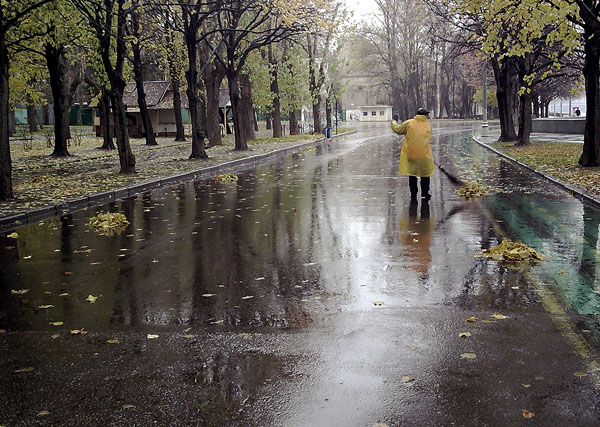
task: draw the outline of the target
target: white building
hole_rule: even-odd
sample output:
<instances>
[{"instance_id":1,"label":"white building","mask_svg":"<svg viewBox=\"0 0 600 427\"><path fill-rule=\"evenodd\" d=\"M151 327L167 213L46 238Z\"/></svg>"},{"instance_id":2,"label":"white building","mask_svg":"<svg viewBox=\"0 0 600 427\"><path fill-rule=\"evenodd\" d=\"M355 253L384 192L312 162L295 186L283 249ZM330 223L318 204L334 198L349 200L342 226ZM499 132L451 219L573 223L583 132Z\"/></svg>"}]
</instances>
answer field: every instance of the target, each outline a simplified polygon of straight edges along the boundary
<instances>
[{"instance_id":1,"label":"white building","mask_svg":"<svg viewBox=\"0 0 600 427\"><path fill-rule=\"evenodd\" d=\"M358 106L358 121L365 122L371 122L392 121L392 105L368 105L366 106Z\"/></svg>"}]
</instances>

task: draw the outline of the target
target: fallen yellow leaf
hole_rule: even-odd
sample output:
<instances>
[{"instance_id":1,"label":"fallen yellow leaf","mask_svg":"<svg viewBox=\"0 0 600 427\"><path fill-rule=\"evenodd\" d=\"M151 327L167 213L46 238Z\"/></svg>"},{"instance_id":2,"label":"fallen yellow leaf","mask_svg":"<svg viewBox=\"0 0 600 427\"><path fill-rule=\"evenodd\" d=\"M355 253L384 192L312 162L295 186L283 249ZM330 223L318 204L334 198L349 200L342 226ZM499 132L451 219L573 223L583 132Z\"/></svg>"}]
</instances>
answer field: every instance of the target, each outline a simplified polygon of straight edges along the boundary
<instances>
[{"instance_id":1,"label":"fallen yellow leaf","mask_svg":"<svg viewBox=\"0 0 600 427\"><path fill-rule=\"evenodd\" d=\"M467 320L466 318L467 322L475 322L476 320L476 318L474 317L469 317Z\"/></svg>"},{"instance_id":2,"label":"fallen yellow leaf","mask_svg":"<svg viewBox=\"0 0 600 427\"><path fill-rule=\"evenodd\" d=\"M494 314L490 316L495 319L502 320L510 318L511 317L500 314Z\"/></svg>"},{"instance_id":3,"label":"fallen yellow leaf","mask_svg":"<svg viewBox=\"0 0 600 427\"><path fill-rule=\"evenodd\" d=\"M415 378L410 376L402 376L402 382L405 383L411 382L415 380Z\"/></svg>"},{"instance_id":4,"label":"fallen yellow leaf","mask_svg":"<svg viewBox=\"0 0 600 427\"><path fill-rule=\"evenodd\" d=\"M147 334L147 338L150 339L155 339L159 337L159 335L153 334Z\"/></svg>"},{"instance_id":5,"label":"fallen yellow leaf","mask_svg":"<svg viewBox=\"0 0 600 427\"><path fill-rule=\"evenodd\" d=\"M119 344L119 340L117 339L108 339L106 342L109 344Z\"/></svg>"},{"instance_id":6,"label":"fallen yellow leaf","mask_svg":"<svg viewBox=\"0 0 600 427\"><path fill-rule=\"evenodd\" d=\"M6 236L9 238L16 239L18 238L18 234L15 232L12 233Z\"/></svg>"},{"instance_id":7,"label":"fallen yellow leaf","mask_svg":"<svg viewBox=\"0 0 600 427\"><path fill-rule=\"evenodd\" d=\"M472 353L463 353L459 356L463 359L474 359L476 358L476 354Z\"/></svg>"},{"instance_id":8,"label":"fallen yellow leaf","mask_svg":"<svg viewBox=\"0 0 600 427\"><path fill-rule=\"evenodd\" d=\"M56 326L60 326L64 324L65 323L61 321L58 321L54 322L50 322L51 325Z\"/></svg>"},{"instance_id":9,"label":"fallen yellow leaf","mask_svg":"<svg viewBox=\"0 0 600 427\"><path fill-rule=\"evenodd\" d=\"M83 329L77 329L73 330L70 330L70 334L73 335L88 334L86 333L88 332Z\"/></svg>"},{"instance_id":10,"label":"fallen yellow leaf","mask_svg":"<svg viewBox=\"0 0 600 427\"><path fill-rule=\"evenodd\" d=\"M123 406L122 404L122 409L124 409L125 410L134 408L136 406L129 404L124 404Z\"/></svg>"},{"instance_id":11,"label":"fallen yellow leaf","mask_svg":"<svg viewBox=\"0 0 600 427\"><path fill-rule=\"evenodd\" d=\"M38 415L39 416L45 416L50 414L50 412L46 410L43 410L39 412Z\"/></svg>"},{"instance_id":12,"label":"fallen yellow leaf","mask_svg":"<svg viewBox=\"0 0 600 427\"><path fill-rule=\"evenodd\" d=\"M532 386L529 384L523 384L522 383L523 387L528 388Z\"/></svg>"},{"instance_id":13,"label":"fallen yellow leaf","mask_svg":"<svg viewBox=\"0 0 600 427\"><path fill-rule=\"evenodd\" d=\"M579 371L574 373L574 376L579 377L583 377L587 376L587 373L585 372Z\"/></svg>"},{"instance_id":14,"label":"fallen yellow leaf","mask_svg":"<svg viewBox=\"0 0 600 427\"><path fill-rule=\"evenodd\" d=\"M464 338L470 337L471 335L471 333L469 332L461 332L460 334L459 332L459 337Z\"/></svg>"},{"instance_id":15,"label":"fallen yellow leaf","mask_svg":"<svg viewBox=\"0 0 600 427\"><path fill-rule=\"evenodd\" d=\"M51 308L56 306L53 305L40 305L39 304L38 309L46 309Z\"/></svg>"},{"instance_id":16,"label":"fallen yellow leaf","mask_svg":"<svg viewBox=\"0 0 600 427\"><path fill-rule=\"evenodd\" d=\"M20 290L11 290L11 294L14 295L23 295L27 293L31 289L22 289Z\"/></svg>"},{"instance_id":17,"label":"fallen yellow leaf","mask_svg":"<svg viewBox=\"0 0 600 427\"><path fill-rule=\"evenodd\" d=\"M62 297L69 296L69 293L63 293L59 294L59 297Z\"/></svg>"},{"instance_id":18,"label":"fallen yellow leaf","mask_svg":"<svg viewBox=\"0 0 600 427\"><path fill-rule=\"evenodd\" d=\"M203 297L212 297L218 294L205 293L207 294L202 294Z\"/></svg>"},{"instance_id":19,"label":"fallen yellow leaf","mask_svg":"<svg viewBox=\"0 0 600 427\"><path fill-rule=\"evenodd\" d=\"M523 409L522 412L522 416L527 419L530 419L534 417L534 413L531 412L527 410Z\"/></svg>"},{"instance_id":20,"label":"fallen yellow leaf","mask_svg":"<svg viewBox=\"0 0 600 427\"><path fill-rule=\"evenodd\" d=\"M85 301L89 302L90 303L95 303L98 297L92 295L88 295L88 296Z\"/></svg>"},{"instance_id":21,"label":"fallen yellow leaf","mask_svg":"<svg viewBox=\"0 0 600 427\"><path fill-rule=\"evenodd\" d=\"M14 371L14 373L22 373L31 372L35 369L32 367L28 367L20 369Z\"/></svg>"},{"instance_id":22,"label":"fallen yellow leaf","mask_svg":"<svg viewBox=\"0 0 600 427\"><path fill-rule=\"evenodd\" d=\"M254 296L250 295L248 295L241 298L243 300L254 298Z\"/></svg>"},{"instance_id":23,"label":"fallen yellow leaf","mask_svg":"<svg viewBox=\"0 0 600 427\"><path fill-rule=\"evenodd\" d=\"M381 301L375 301L372 303L376 306L381 306L385 303Z\"/></svg>"}]
</instances>

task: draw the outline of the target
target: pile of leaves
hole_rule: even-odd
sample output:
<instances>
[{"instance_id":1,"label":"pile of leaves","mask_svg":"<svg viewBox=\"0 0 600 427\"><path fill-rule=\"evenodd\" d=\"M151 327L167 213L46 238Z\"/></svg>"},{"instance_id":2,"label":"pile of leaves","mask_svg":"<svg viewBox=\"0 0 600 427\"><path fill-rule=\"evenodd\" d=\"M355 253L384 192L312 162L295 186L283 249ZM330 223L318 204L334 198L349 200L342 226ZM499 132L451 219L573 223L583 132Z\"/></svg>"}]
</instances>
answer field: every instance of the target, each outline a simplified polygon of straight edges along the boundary
<instances>
[{"instance_id":1,"label":"pile of leaves","mask_svg":"<svg viewBox=\"0 0 600 427\"><path fill-rule=\"evenodd\" d=\"M484 185L480 183L471 183L463 186L454 192L465 199L471 199L480 198L491 193L493 188Z\"/></svg>"},{"instance_id":2,"label":"pile of leaves","mask_svg":"<svg viewBox=\"0 0 600 427\"><path fill-rule=\"evenodd\" d=\"M521 242L515 242L507 240L503 240L502 243L493 248L482 250L482 255L485 257L504 262L512 263L527 262L532 264L544 260L545 258L541 253L525 244Z\"/></svg>"},{"instance_id":3,"label":"pile of leaves","mask_svg":"<svg viewBox=\"0 0 600 427\"><path fill-rule=\"evenodd\" d=\"M230 173L226 173L228 174L219 175L215 177L215 181L217 182L224 183L230 183L237 182L238 178L236 174Z\"/></svg>"},{"instance_id":4,"label":"pile of leaves","mask_svg":"<svg viewBox=\"0 0 600 427\"><path fill-rule=\"evenodd\" d=\"M125 215L119 213L101 212L96 215L87 219L88 225L101 234L109 236L120 233L130 224Z\"/></svg>"}]
</instances>

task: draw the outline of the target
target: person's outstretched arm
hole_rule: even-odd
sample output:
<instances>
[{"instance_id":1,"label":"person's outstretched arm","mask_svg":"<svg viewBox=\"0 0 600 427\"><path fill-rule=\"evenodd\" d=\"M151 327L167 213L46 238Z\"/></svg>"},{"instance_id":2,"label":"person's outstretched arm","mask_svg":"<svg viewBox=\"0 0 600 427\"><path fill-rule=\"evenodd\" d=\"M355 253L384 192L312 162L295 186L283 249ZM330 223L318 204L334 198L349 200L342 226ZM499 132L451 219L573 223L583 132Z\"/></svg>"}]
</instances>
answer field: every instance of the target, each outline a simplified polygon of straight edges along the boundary
<instances>
[{"instance_id":1,"label":"person's outstretched arm","mask_svg":"<svg viewBox=\"0 0 600 427\"><path fill-rule=\"evenodd\" d=\"M399 118L397 113L393 117L391 124L391 129L396 133L400 135L402 135L406 134L408 127L408 121L406 121L401 124L397 123Z\"/></svg>"}]
</instances>

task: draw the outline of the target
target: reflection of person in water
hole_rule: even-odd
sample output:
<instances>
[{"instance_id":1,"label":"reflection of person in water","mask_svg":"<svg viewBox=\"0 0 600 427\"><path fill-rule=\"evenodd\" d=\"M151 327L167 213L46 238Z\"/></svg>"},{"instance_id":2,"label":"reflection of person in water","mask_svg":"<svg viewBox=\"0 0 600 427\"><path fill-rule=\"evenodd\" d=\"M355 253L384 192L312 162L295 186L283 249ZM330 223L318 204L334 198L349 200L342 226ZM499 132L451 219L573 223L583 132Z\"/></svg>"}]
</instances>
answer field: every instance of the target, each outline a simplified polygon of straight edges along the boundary
<instances>
[{"instance_id":1,"label":"reflection of person in water","mask_svg":"<svg viewBox=\"0 0 600 427\"><path fill-rule=\"evenodd\" d=\"M401 241L405 250L405 255L410 259L411 263L410 267L419 273L424 275L428 272L431 259L430 248L432 238L435 224L430 215L429 201L425 200L421 203L420 216L418 219L417 214L418 203L414 199L410 201L408 217L401 218L399 224L399 228L401 235Z\"/></svg>"}]
</instances>

